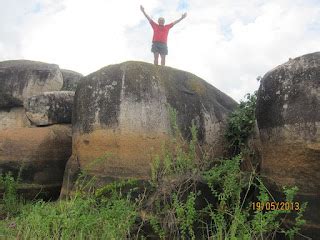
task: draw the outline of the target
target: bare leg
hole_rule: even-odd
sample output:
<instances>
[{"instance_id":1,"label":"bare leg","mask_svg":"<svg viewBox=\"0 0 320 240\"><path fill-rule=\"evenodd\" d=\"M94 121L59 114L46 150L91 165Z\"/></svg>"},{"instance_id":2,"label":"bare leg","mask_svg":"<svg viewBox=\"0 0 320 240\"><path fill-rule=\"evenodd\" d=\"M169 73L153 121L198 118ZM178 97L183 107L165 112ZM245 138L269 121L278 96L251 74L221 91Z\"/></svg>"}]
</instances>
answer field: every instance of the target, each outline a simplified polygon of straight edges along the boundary
<instances>
[{"instance_id":1,"label":"bare leg","mask_svg":"<svg viewBox=\"0 0 320 240\"><path fill-rule=\"evenodd\" d=\"M165 66L165 61L166 55L162 55L161 53L161 65L164 66Z\"/></svg>"},{"instance_id":2,"label":"bare leg","mask_svg":"<svg viewBox=\"0 0 320 240\"><path fill-rule=\"evenodd\" d=\"M154 55L154 64L157 65L158 65L158 63L159 53L155 52Z\"/></svg>"}]
</instances>

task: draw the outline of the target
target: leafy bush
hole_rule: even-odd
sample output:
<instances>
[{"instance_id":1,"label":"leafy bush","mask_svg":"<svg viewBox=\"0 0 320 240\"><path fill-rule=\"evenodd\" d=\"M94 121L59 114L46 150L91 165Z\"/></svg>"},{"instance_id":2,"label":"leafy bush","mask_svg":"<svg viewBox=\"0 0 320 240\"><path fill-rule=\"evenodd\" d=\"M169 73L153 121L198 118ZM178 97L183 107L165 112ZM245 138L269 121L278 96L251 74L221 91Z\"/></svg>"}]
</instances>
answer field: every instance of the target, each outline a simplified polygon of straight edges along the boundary
<instances>
[{"instance_id":1,"label":"leafy bush","mask_svg":"<svg viewBox=\"0 0 320 240\"><path fill-rule=\"evenodd\" d=\"M215 239L273 239L276 233L283 233L289 236L291 240L298 232L304 223L302 219L302 215L306 208L306 204L302 204L301 208L296 213L293 209L282 210L281 208L268 211L253 208L253 202L258 202L263 205L274 201L272 196L267 189L258 175L253 172L249 173L245 173L240 170L241 154L231 159L221 161L220 165L204 172L204 177L212 193L216 198L216 203L208 203L207 207L203 209L204 213L210 215L211 221L206 225L208 230L207 234ZM284 188L284 193L286 197L285 202L294 202L294 197L297 191L297 187L291 188ZM283 220L290 214L295 216L296 223L288 230L285 226ZM258 192L256 199L250 199L248 193L252 187L256 188Z\"/></svg>"},{"instance_id":2,"label":"leafy bush","mask_svg":"<svg viewBox=\"0 0 320 240\"><path fill-rule=\"evenodd\" d=\"M246 147L247 141L249 137L252 133L254 128L255 120L255 113L256 101L257 97L255 92L254 94L248 94L245 96L245 100L240 101L240 103L236 109L231 115L228 119L226 132L225 136L227 140L230 153L234 156L240 154L242 150Z\"/></svg>"},{"instance_id":3,"label":"leafy bush","mask_svg":"<svg viewBox=\"0 0 320 240\"><path fill-rule=\"evenodd\" d=\"M1 201L0 199L0 204L1 208L0 209L0 214L1 218L13 216L17 215L19 212L20 206L22 203L18 196L17 191L18 181L18 177L16 180L10 171L4 175L0 175L0 189L3 189L3 195Z\"/></svg>"},{"instance_id":4,"label":"leafy bush","mask_svg":"<svg viewBox=\"0 0 320 240\"><path fill-rule=\"evenodd\" d=\"M161 238L180 239L196 239L200 238L211 239L273 239L276 233L283 233L291 239L297 234L304 222L302 218L306 206L304 203L298 212L286 210L261 211L252 209L252 202L259 201L264 205L273 198L263 183L256 171L248 172L242 172L240 166L243 159L241 152L246 150L248 137L252 134L255 121L254 111L256 99L256 95L247 95L247 101L242 101L237 109L231 116L228 122L228 130L226 136L229 141L229 146L234 156L229 159L216 160L208 158L208 154L198 145L195 125L191 126L192 140L188 143L182 139L176 120L177 111L171 110L172 124L174 138L169 147L164 148L163 157L157 156L152 167L152 178L153 184L156 188L151 196L150 221L155 233ZM295 215L296 222L289 230L284 227L283 219L289 215ZM286 201L292 202L297 188L285 189ZM204 193L199 192L198 187L204 183L211 191ZM206 169L208 161L215 164L212 168ZM205 206L197 204L208 198ZM257 196L252 195L257 191Z\"/></svg>"}]
</instances>

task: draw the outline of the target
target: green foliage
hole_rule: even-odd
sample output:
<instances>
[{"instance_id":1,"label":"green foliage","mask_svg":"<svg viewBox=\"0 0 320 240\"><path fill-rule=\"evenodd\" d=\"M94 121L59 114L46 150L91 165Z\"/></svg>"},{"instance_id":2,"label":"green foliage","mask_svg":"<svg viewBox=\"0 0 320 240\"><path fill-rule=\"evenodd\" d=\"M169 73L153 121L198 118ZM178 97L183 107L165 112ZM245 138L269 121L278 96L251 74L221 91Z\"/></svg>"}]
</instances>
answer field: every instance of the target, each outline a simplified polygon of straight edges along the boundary
<instances>
[{"instance_id":1,"label":"green foliage","mask_svg":"<svg viewBox=\"0 0 320 240\"><path fill-rule=\"evenodd\" d=\"M138 190L139 188L137 187L138 183L138 181L133 179L130 179L126 180L119 180L106 185L102 187L97 189L95 192L95 197L101 199L106 198L113 199L125 199L129 201L131 198L131 194Z\"/></svg>"},{"instance_id":2,"label":"green foliage","mask_svg":"<svg viewBox=\"0 0 320 240\"><path fill-rule=\"evenodd\" d=\"M195 207L195 203L196 197L195 193L191 192L188 196L186 201L184 204L178 197L176 193L173 197L173 206L175 210L177 218L177 221L180 227L181 233L181 237L182 239L186 239L186 235L190 237L188 238L195 239L195 234L193 229L193 225L196 220L197 215Z\"/></svg>"},{"instance_id":3,"label":"green foliage","mask_svg":"<svg viewBox=\"0 0 320 240\"><path fill-rule=\"evenodd\" d=\"M151 216L149 221L150 221L151 226L154 231L159 237L161 239L165 239L166 234L164 230L165 229L162 229L159 221L157 217L155 216Z\"/></svg>"},{"instance_id":4,"label":"green foliage","mask_svg":"<svg viewBox=\"0 0 320 240\"><path fill-rule=\"evenodd\" d=\"M136 213L134 207L125 200L104 201L99 203L93 198L78 198L67 201L62 201L55 203L46 203L42 201L36 202L31 206L24 208L20 216L16 220L16 229L13 234L22 239L89 239L116 239L121 239L125 238L136 217Z\"/></svg>"},{"instance_id":5,"label":"green foliage","mask_svg":"<svg viewBox=\"0 0 320 240\"><path fill-rule=\"evenodd\" d=\"M0 225L0 229L9 237L21 239L125 239L129 234L131 228L135 222L137 215L136 205L126 196L122 195L117 191L127 183L118 183L110 186L106 186L102 189L83 195L79 194L75 194L71 199L58 201L53 203L48 203L41 200L36 202L24 205L18 217L11 219L11 225L9 224L5 227ZM113 194L111 198L103 198L102 195L109 191Z\"/></svg>"},{"instance_id":6,"label":"green foliage","mask_svg":"<svg viewBox=\"0 0 320 240\"><path fill-rule=\"evenodd\" d=\"M299 232L301 229L304 224L305 226L306 220L303 219L303 214L305 211L307 206L307 202L303 202L301 206L299 211L298 211L294 220L296 220L295 221L292 227L289 229L284 230L285 235L291 240L295 239L295 237Z\"/></svg>"},{"instance_id":7,"label":"green foliage","mask_svg":"<svg viewBox=\"0 0 320 240\"><path fill-rule=\"evenodd\" d=\"M0 175L0 189L3 189L4 193L3 194L2 200L0 200L0 204L1 208L0 211L0 215L7 215L7 217L17 215L19 212L20 206L22 203L18 196L17 192L18 182L18 177L16 180L10 171L4 175Z\"/></svg>"},{"instance_id":8,"label":"green foliage","mask_svg":"<svg viewBox=\"0 0 320 240\"><path fill-rule=\"evenodd\" d=\"M243 173L240 169L241 156L240 155L230 159L222 160L219 165L205 172L204 177L212 193L217 198L215 203L208 203L207 207L203 209L204 215L208 214L212 220L207 226L209 234L214 239L273 239L274 232L283 232L292 239L299 231L305 222L302 218L306 205L303 203L301 208L297 213L295 220L295 224L288 230L284 228L283 221L287 215L295 213L293 209L284 210L280 208L268 211L264 211L260 209L253 209L251 200L247 199L248 194L242 195L247 192L252 186L256 186L259 193L255 202L259 202L262 206L274 201L272 196L259 177L254 173ZM291 188L284 188L285 202L293 202L298 189L295 187Z\"/></svg>"},{"instance_id":9,"label":"green foliage","mask_svg":"<svg viewBox=\"0 0 320 240\"><path fill-rule=\"evenodd\" d=\"M198 148L197 129L193 121L190 130L191 134L191 138L190 142L184 141L177 123L177 111L169 106L170 121L172 132L172 137L168 144L164 146L161 156L155 156L151 169L151 175L152 185L156 187L150 197L152 204L150 211L151 215L149 222L155 234L162 239L195 239L195 223L197 220L197 211L195 206L197 195L195 189L192 188L201 168L201 164L197 150Z\"/></svg>"},{"instance_id":10,"label":"green foliage","mask_svg":"<svg viewBox=\"0 0 320 240\"><path fill-rule=\"evenodd\" d=\"M160 168L160 157L158 156L157 155L151 165L151 181L152 185L156 185L157 181ZM170 164L165 161L165 164ZM167 166L165 165L165 167L169 167Z\"/></svg>"},{"instance_id":11,"label":"green foliage","mask_svg":"<svg viewBox=\"0 0 320 240\"><path fill-rule=\"evenodd\" d=\"M203 176L206 181L212 192L219 200L223 204L230 200L233 202L238 200L241 190L240 174L241 174L240 170L240 166L241 156L239 155L231 159L221 160L220 165L209 170L204 172Z\"/></svg>"},{"instance_id":12,"label":"green foliage","mask_svg":"<svg viewBox=\"0 0 320 240\"><path fill-rule=\"evenodd\" d=\"M169 106L171 128L173 132L173 137L169 145L175 150L170 151L170 146L166 148L165 152L164 165L165 163L164 173L165 175L172 174L180 174L190 170L194 169L195 165L196 153L196 144L198 143L197 136L197 130L195 125L192 120L192 125L190 129L192 135L192 139L190 144L185 142L179 129L177 122L177 111Z\"/></svg>"},{"instance_id":13,"label":"green foliage","mask_svg":"<svg viewBox=\"0 0 320 240\"><path fill-rule=\"evenodd\" d=\"M177 110L173 108L169 105L168 108L170 124L172 131L172 136L176 136L174 137L180 136L180 130L178 126L177 115Z\"/></svg>"},{"instance_id":14,"label":"green foliage","mask_svg":"<svg viewBox=\"0 0 320 240\"><path fill-rule=\"evenodd\" d=\"M246 222L248 215L248 209L243 208L244 201L241 197L241 193L249 187L250 187L250 182L248 183L246 178L241 174L240 168L241 156L240 155L231 159L221 160L219 164L213 168L203 173L203 176L216 200L215 204L209 203L206 209L204 209L204 213L206 213L210 216L211 220L209 224L209 235L210 235L219 239L246 239L249 235L249 231Z\"/></svg>"},{"instance_id":15,"label":"green foliage","mask_svg":"<svg viewBox=\"0 0 320 240\"><path fill-rule=\"evenodd\" d=\"M227 123L227 128L225 136L228 142L229 150L231 154L236 155L240 153L246 145L248 138L252 133L254 128L255 120L255 113L256 101L257 97L255 92L254 94L247 94L245 97L247 98L243 101L240 101L240 103L234 112L230 116Z\"/></svg>"}]
</instances>

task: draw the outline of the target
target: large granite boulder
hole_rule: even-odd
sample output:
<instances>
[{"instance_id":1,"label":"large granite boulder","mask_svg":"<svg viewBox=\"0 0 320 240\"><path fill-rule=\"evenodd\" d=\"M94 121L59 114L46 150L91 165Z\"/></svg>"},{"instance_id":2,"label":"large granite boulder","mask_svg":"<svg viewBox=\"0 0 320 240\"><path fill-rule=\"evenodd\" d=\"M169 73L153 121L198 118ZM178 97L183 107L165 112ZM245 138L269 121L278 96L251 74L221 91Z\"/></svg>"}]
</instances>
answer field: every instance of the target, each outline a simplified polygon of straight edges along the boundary
<instances>
[{"instance_id":1,"label":"large granite boulder","mask_svg":"<svg viewBox=\"0 0 320 240\"><path fill-rule=\"evenodd\" d=\"M45 92L41 94L33 96L27 99L25 103L25 111L28 118L34 125L39 126L44 126L53 124L64 123L71 123L72 112L74 93L73 91L53 91L51 92Z\"/></svg>"},{"instance_id":2,"label":"large granite boulder","mask_svg":"<svg viewBox=\"0 0 320 240\"><path fill-rule=\"evenodd\" d=\"M227 116L238 105L235 101L217 89L193 74L167 67L156 66L141 62L126 62L121 64L113 65L104 68L83 78L79 84L75 95L73 115L73 153L66 168L62 195L67 194L72 186L73 176L79 170L86 170L87 174L95 176L103 182L126 178L134 178L142 180L148 179L150 175L150 166L153 154L160 153L164 142L170 137L171 133L169 110L170 106L178 111L177 118L178 125L185 139L191 139L190 129L193 120L198 128L198 139L204 144L211 144L217 156L221 156L224 150L223 139L223 131Z\"/></svg>"},{"instance_id":3,"label":"large granite boulder","mask_svg":"<svg viewBox=\"0 0 320 240\"><path fill-rule=\"evenodd\" d=\"M20 171L20 179L19 190L28 198L32 199L39 194L44 197L49 198L54 198L59 196L62 183L65 165L71 154L71 146L72 138L70 125L54 125L49 127L33 128L20 128L4 129L0 130L0 173L4 174L10 170L16 177ZM0 185L0 193L3 192Z\"/></svg>"},{"instance_id":4,"label":"large granite boulder","mask_svg":"<svg viewBox=\"0 0 320 240\"><path fill-rule=\"evenodd\" d=\"M308 201L308 206L306 214L307 224L305 228L307 235L316 236L320 237L320 121L320 52L299 57L277 67L266 74L262 79L258 94L256 113L262 145L262 164L261 169L262 173L267 179L274 194L279 196L279 189L283 186L298 186L300 190L297 197L299 202Z\"/></svg>"},{"instance_id":5,"label":"large granite boulder","mask_svg":"<svg viewBox=\"0 0 320 240\"><path fill-rule=\"evenodd\" d=\"M24 101L28 98L39 93L47 91L53 91L62 89L63 82L62 75L58 66L58 65L31 61L25 60L12 60L8 61L0 62L0 82L1 86L0 91L0 109L7 109L9 108L23 106Z\"/></svg>"},{"instance_id":6,"label":"large granite boulder","mask_svg":"<svg viewBox=\"0 0 320 240\"><path fill-rule=\"evenodd\" d=\"M77 72L69 70L63 69L61 69L61 71L63 78L63 86L61 90L64 91L75 91L78 84L80 80L83 76L83 75Z\"/></svg>"}]
</instances>

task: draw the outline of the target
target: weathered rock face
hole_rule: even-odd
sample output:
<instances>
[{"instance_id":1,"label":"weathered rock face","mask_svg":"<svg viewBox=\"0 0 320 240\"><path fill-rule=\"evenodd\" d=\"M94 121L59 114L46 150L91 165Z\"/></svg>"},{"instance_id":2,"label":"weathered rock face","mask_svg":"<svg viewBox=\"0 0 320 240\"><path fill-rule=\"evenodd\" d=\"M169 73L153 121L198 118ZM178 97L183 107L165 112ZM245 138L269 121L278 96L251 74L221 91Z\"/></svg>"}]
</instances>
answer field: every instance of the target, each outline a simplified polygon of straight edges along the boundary
<instances>
[{"instance_id":1,"label":"weathered rock face","mask_svg":"<svg viewBox=\"0 0 320 240\"><path fill-rule=\"evenodd\" d=\"M261 170L268 180L270 184L276 184L272 187L276 195L277 187L284 186L291 186L295 185L299 187L298 201L308 201L308 206L306 214L307 222L307 233L316 236L320 235L320 134L320 51L297 58L277 67L265 75L261 82L258 95L256 114L262 143L262 163Z\"/></svg>"},{"instance_id":2,"label":"weathered rock face","mask_svg":"<svg viewBox=\"0 0 320 240\"><path fill-rule=\"evenodd\" d=\"M42 126L60 123L71 123L72 111L73 104L74 92L70 91L54 91L52 92L45 92L39 95L31 96L33 97L28 98L25 104L26 115L33 125Z\"/></svg>"},{"instance_id":3,"label":"weathered rock face","mask_svg":"<svg viewBox=\"0 0 320 240\"><path fill-rule=\"evenodd\" d=\"M75 91L78 84L80 80L83 76L83 75L74 71L63 69L60 71L62 72L63 80L63 86L61 90L66 91Z\"/></svg>"},{"instance_id":4,"label":"weathered rock face","mask_svg":"<svg viewBox=\"0 0 320 240\"><path fill-rule=\"evenodd\" d=\"M33 197L41 192L48 197L58 196L61 188L65 165L71 154L71 144L72 138L70 125L54 125L54 126L38 128L17 128L0 130L0 171L3 173L10 171L16 175L20 170L22 185L18 187L20 191L24 191L28 197ZM4 191L0 188L0 192Z\"/></svg>"},{"instance_id":5,"label":"weathered rock face","mask_svg":"<svg viewBox=\"0 0 320 240\"><path fill-rule=\"evenodd\" d=\"M60 90L62 86L63 82L62 75L58 66L53 64L49 64L25 60L14 60L8 61L0 62L0 82L1 86L0 91L0 109L5 109L15 107L23 106L24 101L28 98L39 93L47 91L51 91Z\"/></svg>"},{"instance_id":6,"label":"weathered rock face","mask_svg":"<svg viewBox=\"0 0 320 240\"><path fill-rule=\"evenodd\" d=\"M17 107L15 108L8 109L2 110L0 110L0 130L3 129L13 128L18 127L27 127L31 126L31 124L27 117L25 113L25 109L21 107Z\"/></svg>"},{"instance_id":7,"label":"weathered rock face","mask_svg":"<svg viewBox=\"0 0 320 240\"><path fill-rule=\"evenodd\" d=\"M69 169L68 166L77 167L81 169L86 169L88 173L106 181L122 178L148 179L153 154L159 153L163 144L170 136L171 131L168 107L169 105L178 111L177 120L183 136L187 139L191 137L190 129L193 119L199 130L198 137L202 143L212 144L217 154L221 156L223 150L223 129L227 115L237 106L236 102L226 95L196 76L189 73L166 67L162 67L140 62L128 62L121 64L108 66L83 78L79 84L75 96L73 118L73 154L68 163L66 174L70 172L75 173L76 169ZM65 176L63 194L68 192L65 182L73 176Z\"/></svg>"},{"instance_id":8,"label":"weathered rock face","mask_svg":"<svg viewBox=\"0 0 320 240\"><path fill-rule=\"evenodd\" d=\"M18 190L24 193L25 197L33 198L39 194L40 190L43 192L40 196L47 197L57 197L60 191L62 182L65 165L71 154L71 125L56 125L51 127L39 128L34 127L34 125L42 126L57 123L71 123L71 115L74 92L53 92L45 93L43 92L61 89L63 82L61 71L57 65L25 60L16 60L10 61L0 62L0 81L1 85L0 92L0 173L6 174L9 170L15 175L21 171L21 183ZM0 189L0 196L4 190Z\"/></svg>"}]
</instances>

